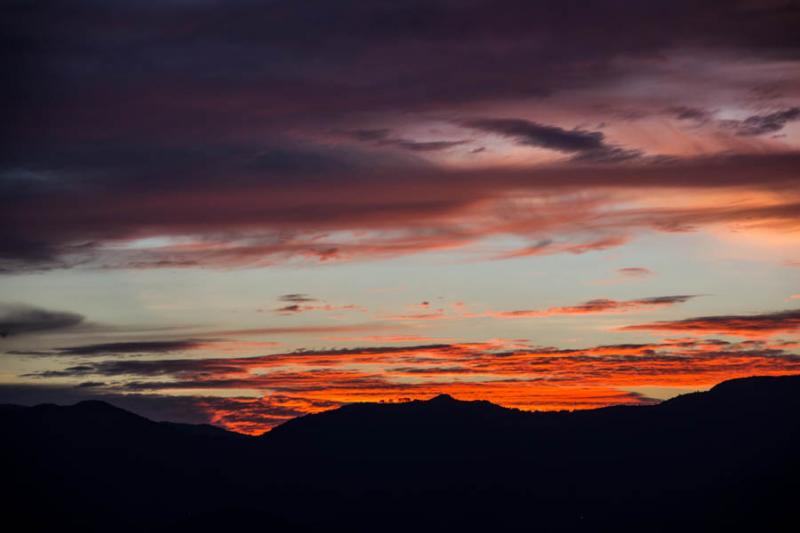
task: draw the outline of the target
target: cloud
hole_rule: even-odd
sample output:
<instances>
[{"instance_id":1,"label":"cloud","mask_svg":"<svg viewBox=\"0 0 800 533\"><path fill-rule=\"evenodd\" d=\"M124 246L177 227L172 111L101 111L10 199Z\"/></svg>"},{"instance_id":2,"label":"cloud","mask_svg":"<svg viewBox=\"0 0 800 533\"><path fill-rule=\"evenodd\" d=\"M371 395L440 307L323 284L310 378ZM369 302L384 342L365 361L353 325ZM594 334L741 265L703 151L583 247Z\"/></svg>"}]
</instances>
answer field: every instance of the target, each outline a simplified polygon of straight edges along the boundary
<instances>
[{"instance_id":1,"label":"cloud","mask_svg":"<svg viewBox=\"0 0 800 533\"><path fill-rule=\"evenodd\" d=\"M605 237L671 228L700 228L715 223L796 221L798 155L789 144L714 132L714 139L669 135L654 144L668 147L668 157L634 157L640 151L651 153L648 138L620 123L621 106L651 117L671 108L677 117L697 117L709 99L750 110L752 91L768 84L782 95L779 111L751 121L759 131L791 119L798 90L786 74L796 67L798 45L793 30L798 14L774 9L745 9L738 3L655 0L635 6L609 0L555 10L546 2L501 1L364 3L351 0L280 5L174 2L115 3L114 16L125 20L125 35L143 35L145 39L120 38L119 29L105 23L111 8L90 0L76 0L68 13L54 2L21 3L3 13L8 20L6 77L15 81L0 88L9 116L3 121L5 147L0 156L0 273L63 268L228 268L385 258L428 251L466 249L498 235L566 244L593 242ZM745 212L713 200L686 211L664 213L653 201L663 189L738 191L743 198L761 198ZM476 156L465 155L472 132L491 133L567 155L559 164L541 164L474 138ZM453 123L476 114L480 130L460 131ZM594 126L564 127L578 122L611 124L607 134ZM780 196L782 206L762 199L765 190ZM551 203L524 208L514 203L521 199ZM697 96L690 108L685 104L686 93ZM565 44L563 35L581 36Z\"/></svg>"},{"instance_id":2,"label":"cloud","mask_svg":"<svg viewBox=\"0 0 800 533\"><path fill-rule=\"evenodd\" d=\"M766 376L800 372L800 355L789 351L799 345L791 341L752 339L736 342L718 339L670 338L651 343L604 345L567 349L522 344L518 341L446 343L405 346L369 346L331 350L306 350L249 357L99 361L41 372L30 376L46 383L49 379L76 379L75 389L48 389L43 383L39 392L51 390L67 396L129 397L131 402L146 402L150 394L153 403L168 402L166 394L181 391L174 405L183 405L194 417L205 416L209 420L234 430L258 433L289 418L356 401L402 401L409 398L426 398L442 392L466 399L489 399L506 406L534 410L570 409L649 402L647 398L628 394L627 389L646 386L694 389L707 387L723 380L757 374ZM30 401L36 386L20 384L16 401ZM0 401L5 391L12 386L0 386Z\"/></svg>"},{"instance_id":3,"label":"cloud","mask_svg":"<svg viewBox=\"0 0 800 533\"><path fill-rule=\"evenodd\" d=\"M77 388L94 388L103 387L107 385L105 382L95 381L86 381L88 382L83 382L77 385Z\"/></svg>"},{"instance_id":4,"label":"cloud","mask_svg":"<svg viewBox=\"0 0 800 533\"><path fill-rule=\"evenodd\" d=\"M743 120L739 121L730 120L722 122L724 126L735 130L737 135L744 136L757 136L771 133L775 133L783 129L785 125L790 122L800 120L800 107L793 107L766 114L750 116Z\"/></svg>"},{"instance_id":5,"label":"cloud","mask_svg":"<svg viewBox=\"0 0 800 533\"><path fill-rule=\"evenodd\" d=\"M795 225L800 206L791 191L799 156L792 154L757 156L731 156L629 164L563 164L524 168L449 168L364 159L361 163L282 180L286 169L237 179L223 177L226 164L209 162L198 171L180 164L141 170L159 184L157 189L125 176L127 160L120 160L120 168L87 170L107 177L107 181L80 180L62 188L33 180L26 184L27 190L10 189L0 225L0 262L7 271L74 266L108 268L254 267L303 261L321 262L390 257L428 251L467 248L495 235L513 235L537 240L529 249L497 255L510 257L556 253L578 253L621 245L633 231L686 231L717 223ZM739 190L747 201L659 207L644 190L650 187L700 187ZM761 177L757 186L787 191L779 200L760 203L753 200L764 197L747 192L756 174ZM159 174L166 168L195 175L192 195L185 195L185 182ZM621 187L641 189L616 197ZM145 245L147 238L159 238L161 245ZM233 176L245 171L234 166L226 170ZM30 246L40 250L34 257L26 253ZM641 195L643 205L636 206L636 195ZM101 207L114 204L114 211Z\"/></svg>"},{"instance_id":6,"label":"cloud","mask_svg":"<svg viewBox=\"0 0 800 533\"><path fill-rule=\"evenodd\" d=\"M698 317L672 321L664 321L626 326L620 329L627 331L640 331L673 332L704 335L717 334L745 337L763 337L775 335L781 333L794 333L800 331L800 310L788 310L760 314L748 315L727 315Z\"/></svg>"},{"instance_id":7,"label":"cloud","mask_svg":"<svg viewBox=\"0 0 800 533\"><path fill-rule=\"evenodd\" d=\"M640 311L669 306L685 302L697 295L674 295L672 296L658 296L631 300L595 299L573 306L555 307L539 310L535 309L491 312L484 315L498 318L520 318L571 315L600 314L611 314Z\"/></svg>"},{"instance_id":8,"label":"cloud","mask_svg":"<svg viewBox=\"0 0 800 533\"><path fill-rule=\"evenodd\" d=\"M449 320L458 320L478 318L512 319L595 314L613 314L651 310L684 303L698 295L669 295L626 300L617 300L605 298L593 299L577 305L552 307L543 309L526 309L503 311L468 311L465 305L454 305L452 310L448 310L443 307L429 310L423 312L384 316L383 319L391 322Z\"/></svg>"},{"instance_id":9,"label":"cloud","mask_svg":"<svg viewBox=\"0 0 800 533\"><path fill-rule=\"evenodd\" d=\"M620 161L641 156L641 152L634 150L627 150L606 143L604 133L597 131L591 131L579 129L566 130L557 126L543 124L522 119L504 118L487 118L463 121L464 126L503 136L513 139L518 144L543 148L565 153L573 154L573 159L588 161Z\"/></svg>"},{"instance_id":10,"label":"cloud","mask_svg":"<svg viewBox=\"0 0 800 533\"><path fill-rule=\"evenodd\" d=\"M56 348L52 350L32 352L16 351L11 353L50 356L95 356L118 355L149 354L159 354L193 350L207 346L215 341L211 340L192 339L179 340L135 341L91 344Z\"/></svg>"},{"instance_id":11,"label":"cloud","mask_svg":"<svg viewBox=\"0 0 800 533\"><path fill-rule=\"evenodd\" d=\"M275 314L290 315L313 311L337 312L344 311L355 311L366 312L365 308L354 304L342 305L333 305L321 302L318 299L312 298L305 294L289 294L279 297L279 301L284 302L288 302L288 305L284 305L274 310Z\"/></svg>"},{"instance_id":12,"label":"cloud","mask_svg":"<svg viewBox=\"0 0 800 533\"><path fill-rule=\"evenodd\" d=\"M49 104L45 116L71 99L82 103L92 101L109 112L96 116L76 105L70 118L82 126L96 126L125 118L139 129L157 122L154 117L134 115L133 111L151 108L185 114L188 125L160 119L166 134L215 119L220 106L237 115L261 102L260 114L290 117L305 108L308 113L374 111L386 108L417 110L448 102L476 103L498 98L525 98L607 81L646 67L642 62L691 45L696 56L715 48L733 55L743 51L760 58L783 52L786 58L798 47L791 30L798 16L788 10L770 9L748 10L736 3L655 0L642 7L605 0L588 7L553 10L551 5L510 0L496 1L481 0L462 5L440 0L367 5L353 0L338 2L334 8L319 0L302 7L282 3L279 9L265 10L263 6L175 2L156 7L153 2L129 3L115 7L125 18L127 29L152 37L147 44L115 38L119 35L106 25L92 0L78 0L76 10L67 14L56 5L44 3L9 10L8 17L14 30L6 38L26 51L9 63L10 71L21 76L20 84L5 88L6 96L23 105L18 116L40 104ZM100 60L103 50L137 59L139 70L136 78L120 78L131 65L103 64L103 69L73 73L63 66ZM33 84L56 76L71 82L59 89ZM58 49L60 31L67 31L76 45L68 50ZM180 39L185 35L177 20L191 21L193 39ZM167 65L145 54L154 47L171 60ZM35 69L46 57L55 63L50 70ZM140 90L155 80L159 83L152 94ZM138 94L141 100L128 102L120 96ZM32 94L23 95L20 87L36 87ZM564 34L580 36L569 43L563 41ZM232 117L217 126L229 126L237 121ZM219 97L237 95L238 102ZM531 76L531 65L537 66L537 75ZM607 31L621 26L626 32ZM370 52L356 55L354 48ZM113 109L111 102L126 104Z\"/></svg>"},{"instance_id":13,"label":"cloud","mask_svg":"<svg viewBox=\"0 0 800 533\"><path fill-rule=\"evenodd\" d=\"M301 312L308 309L312 306L302 306L298 304L291 304L279 308L274 311L280 314L292 314Z\"/></svg>"},{"instance_id":14,"label":"cloud","mask_svg":"<svg viewBox=\"0 0 800 533\"><path fill-rule=\"evenodd\" d=\"M590 252L597 251L601 251L621 246L629 242L630 238L626 236L610 236L584 242L576 243L557 243L550 239L542 240L530 246L508 252L497 256L497 259L507 259L564 253L579 255Z\"/></svg>"},{"instance_id":15,"label":"cloud","mask_svg":"<svg viewBox=\"0 0 800 533\"><path fill-rule=\"evenodd\" d=\"M653 276L655 273L648 268L640 267L624 267L616 269L616 276L608 278L596 280L594 283L602 285L623 283L633 281L642 280Z\"/></svg>"},{"instance_id":16,"label":"cloud","mask_svg":"<svg viewBox=\"0 0 800 533\"><path fill-rule=\"evenodd\" d=\"M76 327L84 323L85 317L77 313L62 311L56 311L19 304L0 304L0 337L59 331Z\"/></svg>"},{"instance_id":17,"label":"cloud","mask_svg":"<svg viewBox=\"0 0 800 533\"><path fill-rule=\"evenodd\" d=\"M642 267L625 267L623 268L617 269L617 273L621 276L628 278L640 278L652 276L654 273L650 270L646 268Z\"/></svg>"}]
</instances>

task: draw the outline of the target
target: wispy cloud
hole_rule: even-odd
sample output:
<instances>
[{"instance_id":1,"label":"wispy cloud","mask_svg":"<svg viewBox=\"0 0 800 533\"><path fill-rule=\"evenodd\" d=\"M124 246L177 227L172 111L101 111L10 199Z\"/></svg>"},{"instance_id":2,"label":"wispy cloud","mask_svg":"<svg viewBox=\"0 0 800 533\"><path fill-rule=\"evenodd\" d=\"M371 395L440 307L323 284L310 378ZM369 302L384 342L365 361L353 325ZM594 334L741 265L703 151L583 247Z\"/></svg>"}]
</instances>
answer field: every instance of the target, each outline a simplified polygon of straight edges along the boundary
<instances>
[{"instance_id":1,"label":"wispy cloud","mask_svg":"<svg viewBox=\"0 0 800 533\"><path fill-rule=\"evenodd\" d=\"M627 243L631 239L626 236L610 236L584 242L574 243L557 243L549 239L543 240L527 247L507 252L496 257L499 259L507 259L564 253L574 254L578 255L595 251L601 251L621 246Z\"/></svg>"},{"instance_id":2,"label":"wispy cloud","mask_svg":"<svg viewBox=\"0 0 800 533\"><path fill-rule=\"evenodd\" d=\"M676 332L697 334L701 335L718 334L745 337L761 337L770 336L782 333L791 333L800 332L800 310L787 310L751 315L729 315L707 316L671 321L663 321L625 326L621 330L633 331Z\"/></svg>"},{"instance_id":3,"label":"wispy cloud","mask_svg":"<svg viewBox=\"0 0 800 533\"><path fill-rule=\"evenodd\" d=\"M368 310L362 306L353 304L339 305L328 304L305 294L288 294L280 297L279 301L287 304L274 309L275 313L283 315L291 315L314 311L334 312L349 311L356 311L365 312Z\"/></svg>"},{"instance_id":4,"label":"wispy cloud","mask_svg":"<svg viewBox=\"0 0 800 533\"><path fill-rule=\"evenodd\" d=\"M44 351L28 351L16 350L9 353L21 355L54 356L98 356L123 355L161 354L190 351L209 346L216 342L212 339L183 339L179 340L130 341L92 344L88 344L76 346L62 347Z\"/></svg>"},{"instance_id":5,"label":"wispy cloud","mask_svg":"<svg viewBox=\"0 0 800 533\"><path fill-rule=\"evenodd\" d=\"M617 273L621 276L627 278L643 278L648 277L654 275L654 272L646 268L642 267L625 267L617 270Z\"/></svg>"},{"instance_id":6,"label":"wispy cloud","mask_svg":"<svg viewBox=\"0 0 800 533\"><path fill-rule=\"evenodd\" d=\"M524 318L569 315L604 314L613 314L648 310L680 304L696 297L696 295L674 295L651 297L631 300L595 299L574 306L554 307L543 309L528 309L508 311L499 311L486 313L485 315L497 318Z\"/></svg>"}]
</instances>

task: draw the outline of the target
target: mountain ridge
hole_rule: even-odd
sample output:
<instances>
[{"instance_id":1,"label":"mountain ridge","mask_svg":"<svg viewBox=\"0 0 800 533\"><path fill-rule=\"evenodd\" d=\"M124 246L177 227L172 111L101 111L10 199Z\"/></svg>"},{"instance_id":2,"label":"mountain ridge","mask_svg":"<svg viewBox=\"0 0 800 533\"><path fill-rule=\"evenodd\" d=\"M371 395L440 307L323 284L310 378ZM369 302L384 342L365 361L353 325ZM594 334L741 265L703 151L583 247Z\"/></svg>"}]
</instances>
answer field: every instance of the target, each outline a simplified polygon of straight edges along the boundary
<instances>
[{"instance_id":1,"label":"mountain ridge","mask_svg":"<svg viewBox=\"0 0 800 533\"><path fill-rule=\"evenodd\" d=\"M528 412L509 409L484 401L463 401L447 396L394 404L360 403L294 419L257 438L206 426L155 422L102 402L83 402L70 406L0 407L0 465L14 490L5 503L8 518L28 521L31 531L106 531L110 522L116 531L218 531L222 528L249 529L264 524L267 531L375 531L398 531L482 530L601 531L788 531L800 489L800 376L742 378L650 406L622 406L566 412Z\"/></svg>"},{"instance_id":2,"label":"mountain ridge","mask_svg":"<svg viewBox=\"0 0 800 533\"><path fill-rule=\"evenodd\" d=\"M763 390L763 385L791 381L790 387L800 386L800 375L785 375L781 376L755 376L725 380L704 391L690 392L654 404L640 405L614 405L597 408L553 411L527 410L502 406L485 399L471 400L462 400L445 393L439 394L427 399L416 399L405 402L390 403L376 402L355 402L317 413L303 415L287 421L254 438L262 438L268 436L275 430L296 421L312 419L321 415L328 416L332 413L347 412L353 409L374 408L382 410L396 406L454 407L463 408L487 408L510 413L521 413L527 415L584 414L633 409L645 409L660 406L666 406L698 398L709 398L716 394L748 390L750 394ZM119 416L127 415L158 424L187 428L213 428L222 432L250 437L213 424L195 424L167 421L154 421L127 409L121 408L106 400L89 399L65 405L48 402L30 406L7 403L0 405L0 413L6 411L23 412L27 410L41 411L57 409L112 414Z\"/></svg>"}]
</instances>

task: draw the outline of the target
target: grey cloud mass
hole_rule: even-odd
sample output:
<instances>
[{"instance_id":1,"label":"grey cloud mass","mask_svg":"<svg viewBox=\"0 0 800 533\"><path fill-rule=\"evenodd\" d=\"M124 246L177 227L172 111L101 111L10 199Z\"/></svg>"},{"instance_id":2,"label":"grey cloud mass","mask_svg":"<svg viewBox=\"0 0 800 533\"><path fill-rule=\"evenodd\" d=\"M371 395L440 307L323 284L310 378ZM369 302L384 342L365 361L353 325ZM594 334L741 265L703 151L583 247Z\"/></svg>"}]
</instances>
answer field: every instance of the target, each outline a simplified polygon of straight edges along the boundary
<instances>
[{"instance_id":1,"label":"grey cloud mass","mask_svg":"<svg viewBox=\"0 0 800 533\"><path fill-rule=\"evenodd\" d=\"M4 337L63 330L75 327L83 323L85 319L82 315L72 312L51 310L20 304L7 304L0 304L0 336Z\"/></svg>"}]
</instances>

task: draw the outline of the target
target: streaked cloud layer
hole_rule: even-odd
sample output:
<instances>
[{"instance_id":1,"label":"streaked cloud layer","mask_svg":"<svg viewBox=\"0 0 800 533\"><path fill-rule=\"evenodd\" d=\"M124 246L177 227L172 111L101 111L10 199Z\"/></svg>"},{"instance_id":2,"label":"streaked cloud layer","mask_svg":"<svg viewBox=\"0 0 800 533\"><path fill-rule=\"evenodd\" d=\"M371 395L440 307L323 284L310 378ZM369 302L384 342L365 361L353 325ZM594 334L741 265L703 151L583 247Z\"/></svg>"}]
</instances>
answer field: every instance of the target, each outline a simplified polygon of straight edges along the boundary
<instances>
[{"instance_id":1,"label":"streaked cloud layer","mask_svg":"<svg viewBox=\"0 0 800 533\"><path fill-rule=\"evenodd\" d=\"M497 235L514 235L539 244L508 254L581 252L625 244L632 235L646 231L688 231L715 224L734 224L739 228L798 229L797 148L793 125L798 118L796 42L790 21L798 14L791 4L747 2L653 2L640 6L610 2L570 9L547 2L373 3L278 2L267 7L245 2L226 6L187 2L83 2L67 8L58 2L12 3L6 9L8 50L16 50L4 98L14 115L0 171L4 204L0 254L7 270L87 265L118 268L268 265L293 260L325 261L380 257L471 246ZM653 189L703 190L690 205L654 201ZM660 83L659 97L641 88ZM720 204L716 196L723 191L733 200ZM707 86L701 102L695 89L701 83ZM699 74L703 65L719 76Z\"/></svg>"},{"instance_id":2,"label":"streaked cloud layer","mask_svg":"<svg viewBox=\"0 0 800 533\"><path fill-rule=\"evenodd\" d=\"M653 402L646 396L631 391L655 387L685 389L702 388L732 377L800 372L800 356L790 351L799 343L752 341L729 342L717 339L700 340L683 337L650 344L611 345L569 350L501 343L444 344L397 347L369 347L321 351L312 350L239 358L227 358L87 361L59 370L42 371L39 378L80 378L82 385L104 393L173 393L192 390L194 410L214 422L239 431L259 432L290 417L350 402L363 401L397 401L444 392L465 398L492 398L495 402L511 407L543 410L599 407L611 404L632 404ZM246 391L271 391L265 395L252 395ZM99 347L88 347L84 354L92 353ZM214 391L228 391L222 397Z\"/></svg>"}]
</instances>

